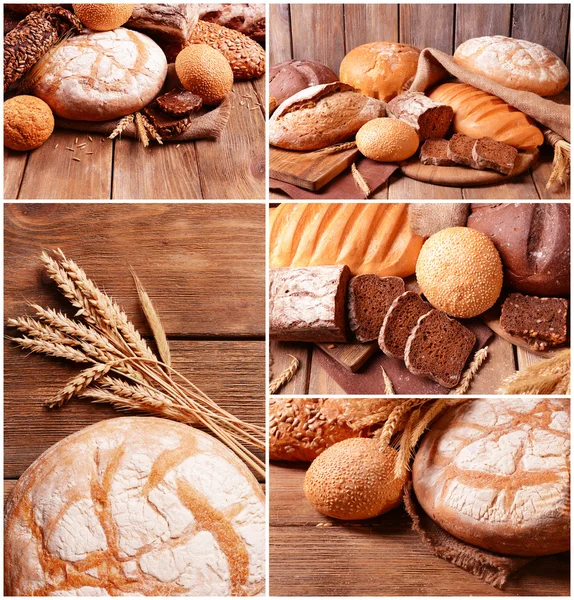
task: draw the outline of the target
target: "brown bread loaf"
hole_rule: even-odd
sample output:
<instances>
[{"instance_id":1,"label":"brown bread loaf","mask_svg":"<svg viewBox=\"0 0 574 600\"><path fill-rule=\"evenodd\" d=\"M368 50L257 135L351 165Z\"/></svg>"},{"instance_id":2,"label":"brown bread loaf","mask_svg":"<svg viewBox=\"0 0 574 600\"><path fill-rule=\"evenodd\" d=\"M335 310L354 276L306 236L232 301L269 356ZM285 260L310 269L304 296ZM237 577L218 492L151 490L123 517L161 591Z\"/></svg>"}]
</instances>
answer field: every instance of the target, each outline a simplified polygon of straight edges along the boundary
<instances>
[{"instance_id":1,"label":"brown bread loaf","mask_svg":"<svg viewBox=\"0 0 574 600\"><path fill-rule=\"evenodd\" d=\"M364 274L353 277L350 281L348 288L348 303L349 323L351 330L359 342L368 342L377 339L386 314L396 297L404 292L405 288L403 279L398 277L382 277L372 274Z\"/></svg>"},{"instance_id":2,"label":"brown bread loaf","mask_svg":"<svg viewBox=\"0 0 574 600\"><path fill-rule=\"evenodd\" d=\"M185 43L191 34L198 20L198 14L197 5L192 3L172 4L164 3L160 4L143 3L135 4L132 14L125 27L142 31L154 39L166 42L174 42Z\"/></svg>"},{"instance_id":3,"label":"brown bread loaf","mask_svg":"<svg viewBox=\"0 0 574 600\"><path fill-rule=\"evenodd\" d=\"M456 163L472 167L473 168L477 168L476 163L473 157L473 149L475 140L461 133L457 133L449 140L447 150L447 155L449 159Z\"/></svg>"},{"instance_id":4,"label":"brown bread loaf","mask_svg":"<svg viewBox=\"0 0 574 600\"><path fill-rule=\"evenodd\" d=\"M453 160L449 158L448 153L449 141L445 139L432 138L425 140L421 148L419 157L421 164L437 166L453 166L456 164Z\"/></svg>"},{"instance_id":5,"label":"brown bread loaf","mask_svg":"<svg viewBox=\"0 0 574 600\"><path fill-rule=\"evenodd\" d=\"M407 341L410 335L417 324L419 318L428 313L433 308L430 304L422 299L421 295L413 291L406 291L395 299L388 311L384 319L380 332L378 340L378 344L382 351L388 356L404 360L405 350Z\"/></svg>"},{"instance_id":6,"label":"brown bread loaf","mask_svg":"<svg viewBox=\"0 0 574 600\"><path fill-rule=\"evenodd\" d=\"M224 4L198 4L198 15L200 20L214 23L237 31L257 41L264 41L266 30L266 5L263 3L248 3L233 4L228 3Z\"/></svg>"},{"instance_id":7,"label":"brown bread loaf","mask_svg":"<svg viewBox=\"0 0 574 600\"><path fill-rule=\"evenodd\" d=\"M457 321L448 317L443 311L433 309L418 320L407 341L405 349L405 364L411 373L426 376L447 388L453 388L459 383L463 370L475 344L476 338L472 332Z\"/></svg>"},{"instance_id":8,"label":"brown bread loaf","mask_svg":"<svg viewBox=\"0 0 574 600\"><path fill-rule=\"evenodd\" d=\"M516 203L512 204L472 204L468 226L487 235L499 251L503 263L505 287L525 293L542 296L565 296L570 293L570 204L532 203Z\"/></svg>"},{"instance_id":9,"label":"brown bread loaf","mask_svg":"<svg viewBox=\"0 0 574 600\"><path fill-rule=\"evenodd\" d=\"M565 342L567 338L567 326L568 300L560 298L542 298L534 296L527 296L517 293L508 295L502 306L500 322L500 326L510 334L520 336L527 339L532 338L559 344Z\"/></svg>"},{"instance_id":10,"label":"brown bread loaf","mask_svg":"<svg viewBox=\"0 0 574 600\"><path fill-rule=\"evenodd\" d=\"M269 95L276 99L277 106L300 91L314 86L338 81L338 77L333 71L323 64L316 61L300 60L290 60L277 64L270 68L269 73Z\"/></svg>"},{"instance_id":11,"label":"brown bread loaf","mask_svg":"<svg viewBox=\"0 0 574 600\"><path fill-rule=\"evenodd\" d=\"M376 426L366 425L356 428L352 427L361 419L380 414L383 422L397 400L368 398L330 399L298 398L271 398L269 402L269 456L271 460L279 460L311 462L327 448L337 442L351 438L368 436Z\"/></svg>"},{"instance_id":12,"label":"brown bread loaf","mask_svg":"<svg viewBox=\"0 0 574 600\"><path fill-rule=\"evenodd\" d=\"M506 175L512 172L518 152L515 148L502 142L498 142L488 137L484 137L476 141L472 149L472 158L478 169L491 169Z\"/></svg>"},{"instance_id":13,"label":"brown bread loaf","mask_svg":"<svg viewBox=\"0 0 574 600\"><path fill-rule=\"evenodd\" d=\"M430 138L442 138L448 133L454 114L453 109L448 105L435 102L422 93L409 91L394 97L387 105L387 115L404 121L415 129L421 141Z\"/></svg>"},{"instance_id":14,"label":"brown bread loaf","mask_svg":"<svg viewBox=\"0 0 574 600\"><path fill-rule=\"evenodd\" d=\"M332 266L270 269L269 330L270 339L294 341L329 342L342 342L347 340L346 303L347 286L350 276L349 268L345 265Z\"/></svg>"},{"instance_id":15,"label":"brown bread loaf","mask_svg":"<svg viewBox=\"0 0 574 600\"><path fill-rule=\"evenodd\" d=\"M310 87L301 91L285 101L276 109L269 121L269 141L271 145L289 150L308 151L316 150L350 140L364 124L371 120L385 115L385 103L365 96L357 92L350 86L339 82Z\"/></svg>"}]
</instances>

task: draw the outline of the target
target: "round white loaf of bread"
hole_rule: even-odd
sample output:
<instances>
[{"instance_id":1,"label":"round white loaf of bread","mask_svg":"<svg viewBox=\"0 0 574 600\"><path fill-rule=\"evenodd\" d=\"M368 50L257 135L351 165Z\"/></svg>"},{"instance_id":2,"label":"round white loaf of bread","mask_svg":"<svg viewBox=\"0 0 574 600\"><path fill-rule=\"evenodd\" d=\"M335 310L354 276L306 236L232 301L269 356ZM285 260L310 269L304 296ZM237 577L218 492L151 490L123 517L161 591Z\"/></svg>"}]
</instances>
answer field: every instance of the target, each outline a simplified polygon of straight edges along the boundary
<instances>
[{"instance_id":1,"label":"round white loaf of bread","mask_svg":"<svg viewBox=\"0 0 574 600\"><path fill-rule=\"evenodd\" d=\"M5 523L5 593L10 596L106 596L110 595L193 596L255 595L264 589L265 549L265 513L264 498L258 483L246 466L219 441L186 425L159 418L129 417L103 421L73 434L51 447L29 467L19 481L7 503Z\"/></svg>"},{"instance_id":2,"label":"round white loaf of bread","mask_svg":"<svg viewBox=\"0 0 574 600\"><path fill-rule=\"evenodd\" d=\"M162 88L167 72L167 60L161 48L147 36L135 31L121 28L110 31L96 33L86 30L80 35L69 38L41 61L31 91L46 102L57 116L65 119L87 121L104 121L118 118L140 110L152 101Z\"/></svg>"},{"instance_id":3,"label":"round white loaf of bread","mask_svg":"<svg viewBox=\"0 0 574 600\"><path fill-rule=\"evenodd\" d=\"M498 35L475 38L463 42L455 51L454 60L460 65L472 71L483 75L507 87L518 90L533 92L542 96L549 96L557 94L565 88L569 80L569 71L561 59L551 51L541 45L527 41Z\"/></svg>"},{"instance_id":4,"label":"round white loaf of bread","mask_svg":"<svg viewBox=\"0 0 574 600\"><path fill-rule=\"evenodd\" d=\"M463 541L497 553L525 556L547 555L568 550L570 543L570 420L569 399L517 399L495 398L471 400L449 410L431 429L424 438L413 464L413 484L417 499L427 514L445 530Z\"/></svg>"}]
</instances>

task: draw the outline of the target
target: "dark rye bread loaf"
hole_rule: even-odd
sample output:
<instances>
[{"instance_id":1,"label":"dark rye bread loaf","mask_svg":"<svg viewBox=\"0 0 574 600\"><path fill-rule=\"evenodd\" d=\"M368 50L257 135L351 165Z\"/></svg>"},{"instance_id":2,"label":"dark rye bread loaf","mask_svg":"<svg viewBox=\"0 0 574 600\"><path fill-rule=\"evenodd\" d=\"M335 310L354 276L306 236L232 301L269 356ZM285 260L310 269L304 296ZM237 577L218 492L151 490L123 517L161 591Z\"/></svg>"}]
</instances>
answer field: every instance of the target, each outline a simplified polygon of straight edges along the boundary
<instances>
[{"instance_id":1,"label":"dark rye bread loaf","mask_svg":"<svg viewBox=\"0 0 574 600\"><path fill-rule=\"evenodd\" d=\"M386 314L395 299L404 292L405 288L403 279L399 277L382 277L372 274L364 274L352 277L348 289L348 310L350 327L359 342L368 342L377 339Z\"/></svg>"},{"instance_id":2,"label":"dark rye bread loaf","mask_svg":"<svg viewBox=\"0 0 574 600\"><path fill-rule=\"evenodd\" d=\"M449 141L447 152L447 157L456 163L476 168L476 164L473 158L472 153L475 140L461 133L456 133Z\"/></svg>"},{"instance_id":3,"label":"dark rye bread loaf","mask_svg":"<svg viewBox=\"0 0 574 600\"><path fill-rule=\"evenodd\" d=\"M424 375L447 388L453 388L459 383L463 370L476 342L476 338L473 333L457 321L448 317L444 312L434 309L421 317L408 338L405 350L405 363L410 372L416 375Z\"/></svg>"},{"instance_id":4,"label":"dark rye bread loaf","mask_svg":"<svg viewBox=\"0 0 574 600\"><path fill-rule=\"evenodd\" d=\"M456 163L448 157L448 151L449 141L441 138L432 138L426 140L421 147L419 156L421 164L437 166L454 166Z\"/></svg>"},{"instance_id":5,"label":"dark rye bread loaf","mask_svg":"<svg viewBox=\"0 0 574 600\"><path fill-rule=\"evenodd\" d=\"M565 342L567 338L567 324L568 300L560 298L543 298L515 293L507 297L502 306L500 325L508 334L520 336L528 339L532 338L558 344ZM540 348L540 344L536 345Z\"/></svg>"},{"instance_id":6,"label":"dark rye bread loaf","mask_svg":"<svg viewBox=\"0 0 574 600\"><path fill-rule=\"evenodd\" d=\"M513 170L515 161L519 150L509 145L487 137L483 137L475 142L472 151L472 156L477 169L491 169L506 175L510 174Z\"/></svg>"},{"instance_id":7,"label":"dark rye bread loaf","mask_svg":"<svg viewBox=\"0 0 574 600\"><path fill-rule=\"evenodd\" d=\"M405 349L408 338L415 327L420 317L429 312L433 308L428 302L424 301L420 294L412 291L406 291L395 299L385 317L380 332L378 340L378 344L382 351L388 356L404 360Z\"/></svg>"},{"instance_id":8,"label":"dark rye bread loaf","mask_svg":"<svg viewBox=\"0 0 574 600\"><path fill-rule=\"evenodd\" d=\"M421 141L430 138L441 138L446 135L450 127L454 114L452 107L434 101L421 92L408 91L397 96L387 103L387 115L405 122L415 129Z\"/></svg>"},{"instance_id":9,"label":"dark rye bread loaf","mask_svg":"<svg viewBox=\"0 0 574 600\"><path fill-rule=\"evenodd\" d=\"M286 267L270 269L269 330L271 339L294 341L325 342L343 342L347 340L346 297L351 270L345 265L290 268Z\"/></svg>"}]
</instances>

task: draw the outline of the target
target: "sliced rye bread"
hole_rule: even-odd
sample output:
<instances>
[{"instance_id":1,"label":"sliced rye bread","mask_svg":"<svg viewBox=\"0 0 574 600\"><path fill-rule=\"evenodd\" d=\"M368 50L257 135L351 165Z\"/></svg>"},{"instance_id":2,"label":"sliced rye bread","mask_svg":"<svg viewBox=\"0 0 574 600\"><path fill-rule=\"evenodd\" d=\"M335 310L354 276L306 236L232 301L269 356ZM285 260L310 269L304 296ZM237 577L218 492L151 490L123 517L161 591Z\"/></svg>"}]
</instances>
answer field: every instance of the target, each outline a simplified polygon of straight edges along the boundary
<instances>
[{"instance_id":1,"label":"sliced rye bread","mask_svg":"<svg viewBox=\"0 0 574 600\"><path fill-rule=\"evenodd\" d=\"M500 325L507 333L525 338L529 341L534 349L545 350L551 345L563 344L567 339L567 328L568 300L561 298L543 298L514 293L508 296L502 305Z\"/></svg>"},{"instance_id":2,"label":"sliced rye bread","mask_svg":"<svg viewBox=\"0 0 574 600\"><path fill-rule=\"evenodd\" d=\"M497 141L488 137L483 137L476 141L472 150L472 156L477 168L494 170L505 175L510 174L513 170L515 161L518 153L517 149L505 143Z\"/></svg>"},{"instance_id":3,"label":"sliced rye bread","mask_svg":"<svg viewBox=\"0 0 574 600\"><path fill-rule=\"evenodd\" d=\"M473 333L456 320L450 318L442 311L434 309L420 317L408 339L405 350L405 363L410 372L416 375L424 375L437 382L447 388L454 388L459 382L464 368L476 342L476 338Z\"/></svg>"},{"instance_id":4,"label":"sliced rye bread","mask_svg":"<svg viewBox=\"0 0 574 600\"><path fill-rule=\"evenodd\" d=\"M448 157L448 149L449 141L441 138L432 138L426 140L421 147L419 156L421 164L437 166L454 166L456 163Z\"/></svg>"},{"instance_id":5,"label":"sliced rye bread","mask_svg":"<svg viewBox=\"0 0 574 600\"><path fill-rule=\"evenodd\" d=\"M395 299L392 304L386 315L381 328L378 340L378 344L382 351L388 356L404 360L405 349L408 338L421 316L429 312L433 308L430 304L422 299L421 295L412 291L406 291Z\"/></svg>"},{"instance_id":6,"label":"sliced rye bread","mask_svg":"<svg viewBox=\"0 0 574 600\"><path fill-rule=\"evenodd\" d=\"M472 167L473 168L478 168L473 158L473 148L476 140L458 132L449 141L447 151L448 158L456 163Z\"/></svg>"},{"instance_id":7,"label":"sliced rye bread","mask_svg":"<svg viewBox=\"0 0 574 600\"><path fill-rule=\"evenodd\" d=\"M348 289L348 310L350 327L359 342L369 342L377 339L386 314L396 297L403 293L405 289L403 278L397 277L380 277L374 274L364 274L352 277Z\"/></svg>"}]
</instances>

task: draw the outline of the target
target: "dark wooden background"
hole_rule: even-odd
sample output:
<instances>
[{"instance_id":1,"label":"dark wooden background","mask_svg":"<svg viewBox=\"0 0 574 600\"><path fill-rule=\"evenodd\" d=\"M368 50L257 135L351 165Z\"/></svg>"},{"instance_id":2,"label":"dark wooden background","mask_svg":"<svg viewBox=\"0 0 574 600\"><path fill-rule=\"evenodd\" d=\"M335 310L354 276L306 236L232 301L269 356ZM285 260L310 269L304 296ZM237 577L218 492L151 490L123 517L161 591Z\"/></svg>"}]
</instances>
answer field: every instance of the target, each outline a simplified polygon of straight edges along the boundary
<instances>
[{"instance_id":1,"label":"dark wooden background","mask_svg":"<svg viewBox=\"0 0 574 600\"><path fill-rule=\"evenodd\" d=\"M32 301L73 313L45 272L39 257L42 249L62 248L68 257L76 260L99 286L118 301L138 329L148 338L152 336L139 307L136 290L129 272L131 264L155 304L169 339L174 366L221 405L245 420L263 425L265 421L265 204L36 204L14 203L5 205L4 312L6 318L32 313L26 303ZM64 437L99 420L122 415L111 407L73 400L59 409L44 409L43 401L53 396L81 367L67 362L24 353L6 340L4 370L4 467L5 493L9 492L24 470L46 449ZM9 328L8 335L17 333Z\"/></svg>"},{"instance_id":2,"label":"dark wooden background","mask_svg":"<svg viewBox=\"0 0 574 600\"><path fill-rule=\"evenodd\" d=\"M451 53L465 40L484 35L506 35L539 43L552 50L569 65L570 59L570 4L306 4L270 4L269 65L292 59L316 60L325 64L338 73L341 59L356 46L375 41L396 41L421 47L433 47ZM548 191L545 186L552 170L552 151L543 146L537 166L522 175L500 185L466 188L449 187L424 183L396 174L371 197L375 199L403 200L408 199L466 199L470 200L491 199L570 199L570 188ZM285 199L284 193L273 191L270 198Z\"/></svg>"}]
</instances>

